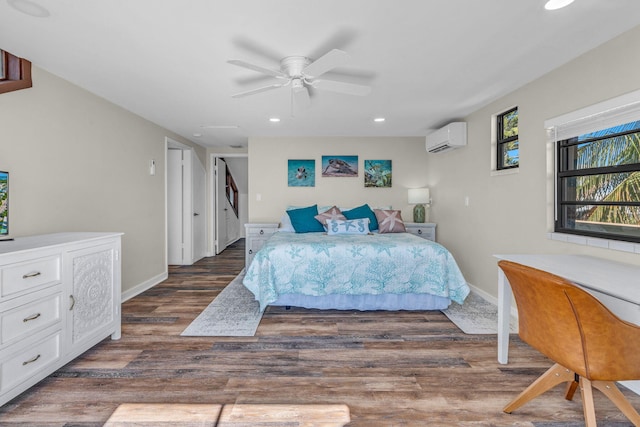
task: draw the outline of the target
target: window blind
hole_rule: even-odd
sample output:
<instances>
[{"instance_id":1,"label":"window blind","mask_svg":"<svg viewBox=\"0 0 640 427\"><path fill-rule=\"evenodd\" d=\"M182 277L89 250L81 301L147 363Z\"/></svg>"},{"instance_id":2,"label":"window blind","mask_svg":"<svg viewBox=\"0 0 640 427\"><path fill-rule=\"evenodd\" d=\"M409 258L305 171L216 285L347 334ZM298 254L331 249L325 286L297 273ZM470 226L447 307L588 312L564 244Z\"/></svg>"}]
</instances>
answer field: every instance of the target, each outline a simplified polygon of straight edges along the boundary
<instances>
[{"instance_id":1,"label":"window blind","mask_svg":"<svg viewBox=\"0 0 640 427\"><path fill-rule=\"evenodd\" d=\"M564 140L584 134L639 120L640 120L640 90L638 90L588 107L547 120L544 125L547 130L549 139L553 141L559 141Z\"/></svg>"}]
</instances>

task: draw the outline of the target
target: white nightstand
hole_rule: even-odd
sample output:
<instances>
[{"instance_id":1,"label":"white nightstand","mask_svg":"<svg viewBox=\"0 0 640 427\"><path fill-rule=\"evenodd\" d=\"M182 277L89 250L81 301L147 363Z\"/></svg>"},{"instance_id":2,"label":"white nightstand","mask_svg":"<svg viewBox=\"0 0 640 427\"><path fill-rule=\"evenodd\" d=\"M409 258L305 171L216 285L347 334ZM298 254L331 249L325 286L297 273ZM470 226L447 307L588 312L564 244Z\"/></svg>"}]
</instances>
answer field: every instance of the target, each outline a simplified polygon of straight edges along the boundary
<instances>
[{"instance_id":1,"label":"white nightstand","mask_svg":"<svg viewBox=\"0 0 640 427\"><path fill-rule=\"evenodd\" d=\"M408 232L415 235L431 241L436 241L436 223L411 223L405 222L405 227Z\"/></svg>"},{"instance_id":2,"label":"white nightstand","mask_svg":"<svg viewBox=\"0 0 640 427\"><path fill-rule=\"evenodd\" d=\"M270 236L277 231L278 223L247 223L245 226L245 233L246 237L245 244L245 268L248 268L255 254L259 251Z\"/></svg>"}]
</instances>

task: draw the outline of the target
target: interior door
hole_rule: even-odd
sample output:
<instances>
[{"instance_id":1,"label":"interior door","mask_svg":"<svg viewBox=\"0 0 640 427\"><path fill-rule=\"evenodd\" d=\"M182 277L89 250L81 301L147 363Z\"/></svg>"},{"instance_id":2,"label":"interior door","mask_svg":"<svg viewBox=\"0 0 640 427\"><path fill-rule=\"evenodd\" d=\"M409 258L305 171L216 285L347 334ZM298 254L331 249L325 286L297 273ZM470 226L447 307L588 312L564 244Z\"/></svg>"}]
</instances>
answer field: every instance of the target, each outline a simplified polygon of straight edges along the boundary
<instances>
[{"instance_id":1,"label":"interior door","mask_svg":"<svg viewBox=\"0 0 640 427\"><path fill-rule=\"evenodd\" d=\"M216 222L216 254L221 253L226 248L228 240L227 231L227 217L226 194L226 164L224 160L220 158L216 158Z\"/></svg>"},{"instance_id":2,"label":"interior door","mask_svg":"<svg viewBox=\"0 0 640 427\"><path fill-rule=\"evenodd\" d=\"M184 229L183 224L183 178L182 155L182 150L176 149L169 149L167 152L167 202L168 240L168 264L173 265L183 265L183 233Z\"/></svg>"},{"instance_id":3,"label":"interior door","mask_svg":"<svg viewBox=\"0 0 640 427\"><path fill-rule=\"evenodd\" d=\"M193 151L192 153L193 159L192 165L193 177L193 262L198 261L207 255L206 212L206 170Z\"/></svg>"}]
</instances>

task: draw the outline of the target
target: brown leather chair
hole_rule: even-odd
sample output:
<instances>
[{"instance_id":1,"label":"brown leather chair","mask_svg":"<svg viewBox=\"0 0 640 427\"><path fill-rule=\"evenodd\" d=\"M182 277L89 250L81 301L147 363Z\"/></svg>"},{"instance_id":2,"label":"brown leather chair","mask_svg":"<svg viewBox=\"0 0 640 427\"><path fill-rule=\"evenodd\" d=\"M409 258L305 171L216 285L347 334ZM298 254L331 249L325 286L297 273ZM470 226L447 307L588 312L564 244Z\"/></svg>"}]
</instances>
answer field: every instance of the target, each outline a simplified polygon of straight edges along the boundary
<instances>
[{"instance_id":1,"label":"brown leather chair","mask_svg":"<svg viewBox=\"0 0 640 427\"><path fill-rule=\"evenodd\" d=\"M522 340L545 355L556 363L504 408L504 412L509 413L560 383L567 382L566 399L572 400L576 388L580 385L586 427L596 426L592 387L602 391L636 426L640 426L640 416L616 386L615 381L640 380L640 327L620 319L610 311L595 297L567 280L549 273L519 264L503 260L498 262L512 288L518 309L519 323L519 335Z\"/></svg>"}]
</instances>

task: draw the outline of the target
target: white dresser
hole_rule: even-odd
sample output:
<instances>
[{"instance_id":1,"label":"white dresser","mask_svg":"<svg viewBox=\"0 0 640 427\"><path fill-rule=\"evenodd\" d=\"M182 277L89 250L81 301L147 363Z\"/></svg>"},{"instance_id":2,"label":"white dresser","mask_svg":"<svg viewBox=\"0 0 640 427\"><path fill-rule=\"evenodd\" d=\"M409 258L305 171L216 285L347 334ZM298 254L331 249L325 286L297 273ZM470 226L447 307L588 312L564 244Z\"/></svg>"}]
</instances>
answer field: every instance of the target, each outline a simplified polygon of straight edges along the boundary
<instances>
[{"instance_id":1,"label":"white dresser","mask_svg":"<svg viewBox=\"0 0 640 427\"><path fill-rule=\"evenodd\" d=\"M436 241L436 223L411 223L405 222L405 227L408 232L415 235L431 241Z\"/></svg>"},{"instance_id":2,"label":"white dresser","mask_svg":"<svg viewBox=\"0 0 640 427\"><path fill-rule=\"evenodd\" d=\"M245 233L246 237L245 244L245 268L248 268L255 254L259 251L270 236L278 230L278 223L247 223L245 226Z\"/></svg>"},{"instance_id":3,"label":"white dresser","mask_svg":"<svg viewBox=\"0 0 640 427\"><path fill-rule=\"evenodd\" d=\"M0 241L0 405L4 404L108 336L119 340L121 332L120 306L121 302L121 233L63 233L17 238L13 241Z\"/></svg>"}]
</instances>

